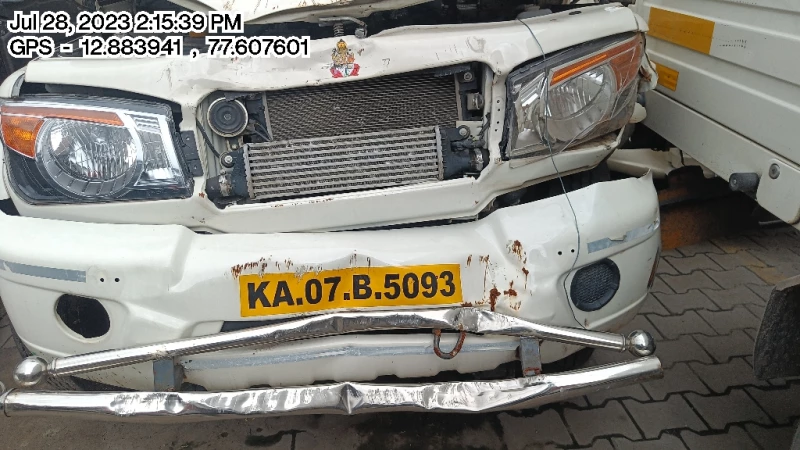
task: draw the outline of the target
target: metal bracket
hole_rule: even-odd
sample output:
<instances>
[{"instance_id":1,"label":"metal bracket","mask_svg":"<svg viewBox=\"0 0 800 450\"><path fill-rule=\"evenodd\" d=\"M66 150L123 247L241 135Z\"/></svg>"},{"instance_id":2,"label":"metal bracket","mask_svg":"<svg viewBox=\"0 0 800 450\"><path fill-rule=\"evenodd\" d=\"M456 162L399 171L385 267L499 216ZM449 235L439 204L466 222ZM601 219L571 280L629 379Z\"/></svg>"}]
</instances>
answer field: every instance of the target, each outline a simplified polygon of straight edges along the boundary
<instances>
[{"instance_id":1,"label":"metal bracket","mask_svg":"<svg viewBox=\"0 0 800 450\"><path fill-rule=\"evenodd\" d=\"M344 36L344 23L347 22L353 23L358 26L354 33L355 37L359 39L367 38L367 24L363 21L354 17L344 16L338 16L336 17L320 17L318 20L320 26L334 26L334 33L335 37L340 37Z\"/></svg>"},{"instance_id":2,"label":"metal bracket","mask_svg":"<svg viewBox=\"0 0 800 450\"><path fill-rule=\"evenodd\" d=\"M198 151L198 148L194 133L193 131L184 131L180 133L180 138L181 150L190 173L194 177L203 176L203 170Z\"/></svg>"},{"instance_id":3,"label":"metal bracket","mask_svg":"<svg viewBox=\"0 0 800 450\"><path fill-rule=\"evenodd\" d=\"M183 367L178 362L177 358L172 358L153 361L154 388L154 392L174 392L179 391L180 387L183 383L184 375Z\"/></svg>"},{"instance_id":4,"label":"metal bracket","mask_svg":"<svg viewBox=\"0 0 800 450\"><path fill-rule=\"evenodd\" d=\"M434 336L433 349L434 352L439 358L447 360L454 358L458 354L462 347L464 343L466 335L466 331L461 331L459 338L453 349L449 353L444 353L440 348L441 329L434 329L433 332Z\"/></svg>"},{"instance_id":5,"label":"metal bracket","mask_svg":"<svg viewBox=\"0 0 800 450\"><path fill-rule=\"evenodd\" d=\"M526 337L522 337L520 340L519 355L522 366L523 376L529 376L540 375L542 371L542 365L540 355L540 347L538 339Z\"/></svg>"}]
</instances>

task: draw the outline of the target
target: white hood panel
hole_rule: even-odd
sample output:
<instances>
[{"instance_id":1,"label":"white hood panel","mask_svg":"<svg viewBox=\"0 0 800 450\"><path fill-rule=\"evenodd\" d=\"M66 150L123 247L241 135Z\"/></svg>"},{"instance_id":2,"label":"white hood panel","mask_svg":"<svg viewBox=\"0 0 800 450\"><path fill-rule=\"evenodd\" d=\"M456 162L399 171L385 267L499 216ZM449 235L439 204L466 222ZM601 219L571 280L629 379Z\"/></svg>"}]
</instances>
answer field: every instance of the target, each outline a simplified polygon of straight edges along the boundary
<instances>
[{"instance_id":1,"label":"white hood panel","mask_svg":"<svg viewBox=\"0 0 800 450\"><path fill-rule=\"evenodd\" d=\"M271 23L301 21L315 22L319 17L346 16L365 17L375 12L398 9L418 4L425 3L430 0L169 0L174 3L187 8L200 11L226 11L242 13L244 22L253 23Z\"/></svg>"}]
</instances>

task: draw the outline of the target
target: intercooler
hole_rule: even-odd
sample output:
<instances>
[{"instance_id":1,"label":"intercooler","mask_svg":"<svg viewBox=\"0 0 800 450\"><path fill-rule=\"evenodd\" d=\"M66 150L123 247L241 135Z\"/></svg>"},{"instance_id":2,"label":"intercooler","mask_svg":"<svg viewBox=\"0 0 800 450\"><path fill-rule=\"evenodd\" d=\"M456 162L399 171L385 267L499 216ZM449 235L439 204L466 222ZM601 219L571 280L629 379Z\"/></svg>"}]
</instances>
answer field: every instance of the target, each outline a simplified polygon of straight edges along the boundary
<instances>
[{"instance_id":1,"label":"intercooler","mask_svg":"<svg viewBox=\"0 0 800 450\"><path fill-rule=\"evenodd\" d=\"M248 149L248 179L252 198L260 200L388 187L442 179L441 145L436 127L429 127L337 136L328 138L299 139L250 145Z\"/></svg>"},{"instance_id":2,"label":"intercooler","mask_svg":"<svg viewBox=\"0 0 800 450\"><path fill-rule=\"evenodd\" d=\"M246 156L248 181L251 199L266 200L391 187L442 179L441 139L437 127L454 127L458 118L457 94L454 75L438 77L431 73L416 73L266 93L266 116L272 141L247 145Z\"/></svg>"}]
</instances>

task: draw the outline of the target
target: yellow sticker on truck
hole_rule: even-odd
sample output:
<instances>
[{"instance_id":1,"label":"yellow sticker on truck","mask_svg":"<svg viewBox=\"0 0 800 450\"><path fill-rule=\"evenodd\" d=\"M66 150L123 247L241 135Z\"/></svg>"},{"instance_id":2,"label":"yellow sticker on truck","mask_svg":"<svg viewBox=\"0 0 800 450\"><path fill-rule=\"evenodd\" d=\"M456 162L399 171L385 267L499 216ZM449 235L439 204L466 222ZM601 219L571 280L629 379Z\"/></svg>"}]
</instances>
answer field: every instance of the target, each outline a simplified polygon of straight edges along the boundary
<instances>
[{"instance_id":1,"label":"yellow sticker on truck","mask_svg":"<svg viewBox=\"0 0 800 450\"><path fill-rule=\"evenodd\" d=\"M462 303L460 264L428 265L391 267L357 267L301 273L291 272L241 275L239 279L241 316L246 317L304 313L346 308L449 305Z\"/></svg>"},{"instance_id":2,"label":"yellow sticker on truck","mask_svg":"<svg viewBox=\"0 0 800 450\"><path fill-rule=\"evenodd\" d=\"M648 35L668 42L706 54L710 53L715 26L715 22L694 16L679 13L659 8L651 7L648 23L649 27Z\"/></svg>"},{"instance_id":3,"label":"yellow sticker on truck","mask_svg":"<svg viewBox=\"0 0 800 450\"><path fill-rule=\"evenodd\" d=\"M656 70L658 77L658 84L664 87L673 91L677 89L679 73L678 71L663 65L664 64L656 63Z\"/></svg>"}]
</instances>

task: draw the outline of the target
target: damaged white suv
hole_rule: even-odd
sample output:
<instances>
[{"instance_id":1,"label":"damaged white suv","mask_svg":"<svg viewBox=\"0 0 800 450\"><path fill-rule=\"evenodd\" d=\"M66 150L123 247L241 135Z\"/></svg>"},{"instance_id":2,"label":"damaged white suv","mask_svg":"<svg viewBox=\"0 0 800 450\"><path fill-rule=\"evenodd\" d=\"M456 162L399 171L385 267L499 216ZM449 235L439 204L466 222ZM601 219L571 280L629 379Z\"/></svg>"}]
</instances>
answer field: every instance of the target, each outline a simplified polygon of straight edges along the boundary
<instances>
[{"instance_id":1,"label":"damaged white suv","mask_svg":"<svg viewBox=\"0 0 800 450\"><path fill-rule=\"evenodd\" d=\"M341 1L174 0L161 8L240 11L247 36L309 36L307 58L206 58L203 36L186 36L186 47L202 56L100 59L69 52L34 61L9 76L0 87L0 125L4 147L0 157L0 294L26 359L14 370L16 384L29 388L46 382L68 390L14 389L0 394L5 414L71 414L112 418L181 418L405 410L469 412L525 408L659 376L662 371L649 333L613 334L635 316L654 277L660 244L658 201L650 177L608 181L604 163L643 112L637 95L653 86L655 75L644 53L645 23L624 5L564 6L557 2L462 0L427 2L421 0ZM635 353L634 360L560 373L550 373L546 364L564 359L584 347Z\"/></svg>"}]
</instances>

